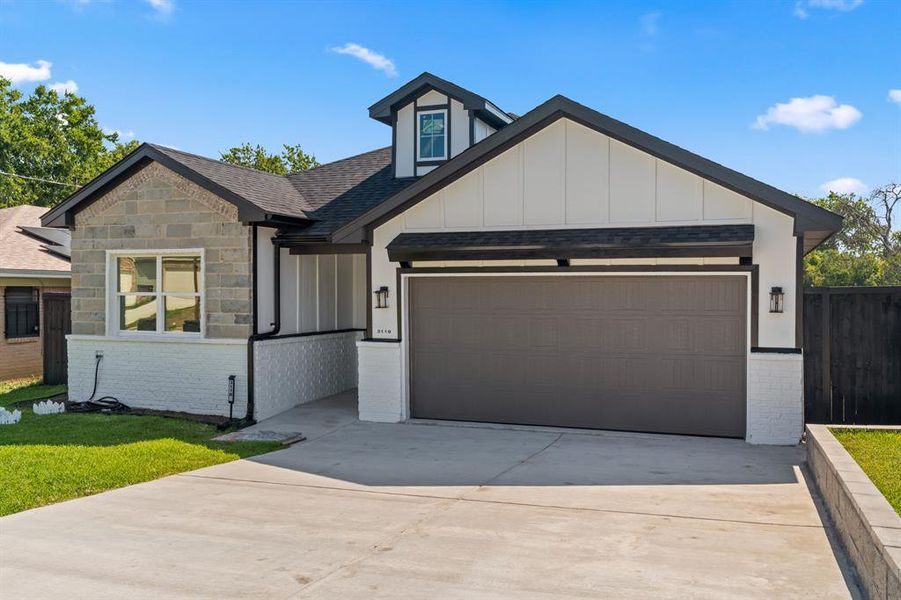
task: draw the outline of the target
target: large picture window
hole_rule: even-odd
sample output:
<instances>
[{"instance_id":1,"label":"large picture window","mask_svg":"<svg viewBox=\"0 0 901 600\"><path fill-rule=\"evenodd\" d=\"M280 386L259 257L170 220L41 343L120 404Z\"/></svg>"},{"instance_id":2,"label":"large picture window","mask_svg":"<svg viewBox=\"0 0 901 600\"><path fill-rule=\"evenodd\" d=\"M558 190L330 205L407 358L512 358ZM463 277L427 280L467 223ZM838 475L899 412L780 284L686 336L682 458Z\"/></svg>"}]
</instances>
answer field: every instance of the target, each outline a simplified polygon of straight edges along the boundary
<instances>
[{"instance_id":1,"label":"large picture window","mask_svg":"<svg viewBox=\"0 0 901 600\"><path fill-rule=\"evenodd\" d=\"M121 332L147 332L165 334L180 333L197 334L201 333L202 315L202 280L200 255L160 254L141 254L137 255L119 255L115 257L117 330Z\"/></svg>"},{"instance_id":2,"label":"large picture window","mask_svg":"<svg viewBox=\"0 0 901 600\"><path fill-rule=\"evenodd\" d=\"M5 338L17 338L36 337L40 335L39 320L39 293L36 287L12 286L5 288L4 300L5 314Z\"/></svg>"},{"instance_id":3,"label":"large picture window","mask_svg":"<svg viewBox=\"0 0 901 600\"><path fill-rule=\"evenodd\" d=\"M447 158L446 111L441 110L419 112L417 118L418 140L418 160L442 160Z\"/></svg>"}]
</instances>

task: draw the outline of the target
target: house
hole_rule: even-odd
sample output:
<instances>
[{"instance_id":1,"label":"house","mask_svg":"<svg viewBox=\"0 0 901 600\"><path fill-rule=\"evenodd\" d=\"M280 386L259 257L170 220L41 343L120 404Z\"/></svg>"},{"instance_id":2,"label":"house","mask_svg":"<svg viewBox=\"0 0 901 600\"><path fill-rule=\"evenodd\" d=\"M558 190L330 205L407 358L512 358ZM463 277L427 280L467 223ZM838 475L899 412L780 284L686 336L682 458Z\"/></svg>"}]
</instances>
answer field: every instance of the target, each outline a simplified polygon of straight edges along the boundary
<instances>
[{"instance_id":1,"label":"house","mask_svg":"<svg viewBox=\"0 0 901 600\"><path fill-rule=\"evenodd\" d=\"M66 346L65 335L69 333L69 299L70 285L69 232L63 229L41 227L40 218L47 208L21 204L15 207L0 209L0 310L3 314L3 334L0 340L0 381L31 376L43 376L48 383L64 383L66 376Z\"/></svg>"},{"instance_id":2,"label":"house","mask_svg":"<svg viewBox=\"0 0 901 600\"><path fill-rule=\"evenodd\" d=\"M44 225L72 230L72 334L69 338L70 395L88 397L99 361L98 392L134 406L226 415L229 407L258 421L298 404L356 387L361 420L397 422L411 418L465 420L736 437L755 443L795 444L803 431L801 257L841 228L841 217L558 95L519 117L461 86L425 73L369 107L369 116L390 128L392 145L288 176L271 175L151 144L142 146L43 216Z\"/></svg>"}]
</instances>

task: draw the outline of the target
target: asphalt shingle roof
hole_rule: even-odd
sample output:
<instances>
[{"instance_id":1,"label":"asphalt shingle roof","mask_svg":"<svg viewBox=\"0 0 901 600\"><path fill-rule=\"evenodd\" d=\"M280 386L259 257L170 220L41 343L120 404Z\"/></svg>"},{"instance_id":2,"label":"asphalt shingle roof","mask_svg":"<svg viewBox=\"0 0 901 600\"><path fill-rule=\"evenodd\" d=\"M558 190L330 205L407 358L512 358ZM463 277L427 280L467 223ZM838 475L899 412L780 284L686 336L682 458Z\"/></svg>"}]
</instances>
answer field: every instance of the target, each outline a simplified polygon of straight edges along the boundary
<instances>
[{"instance_id":1,"label":"asphalt shingle roof","mask_svg":"<svg viewBox=\"0 0 901 600\"><path fill-rule=\"evenodd\" d=\"M363 214L368 210L406 187L416 179L412 178L393 178L391 163L392 155L390 146L323 165L307 171L291 174L287 177L305 200L308 214L315 222L301 231L300 236L323 236L329 234L342 225Z\"/></svg>"},{"instance_id":2,"label":"asphalt shingle roof","mask_svg":"<svg viewBox=\"0 0 901 600\"><path fill-rule=\"evenodd\" d=\"M392 260L405 260L414 255L432 254L453 257L464 253L478 255L507 254L518 257L553 258L581 257L612 250L620 251L633 249L727 246L752 242L754 238L754 226L749 224L735 225L719 225L574 229L484 231L423 233L402 233L388 244L387 249Z\"/></svg>"},{"instance_id":3,"label":"asphalt shingle roof","mask_svg":"<svg viewBox=\"0 0 901 600\"><path fill-rule=\"evenodd\" d=\"M307 205L299 192L285 176L260 171L154 144L148 144L153 148L173 159L204 177L244 198L268 213L299 218L308 218L306 211Z\"/></svg>"},{"instance_id":4,"label":"asphalt shingle roof","mask_svg":"<svg viewBox=\"0 0 901 600\"><path fill-rule=\"evenodd\" d=\"M54 246L48 240L40 239L21 230L22 226L40 230L40 218L48 209L27 204L10 208L0 209L0 271L24 271L29 270L70 272L70 261L50 251L46 248Z\"/></svg>"}]
</instances>

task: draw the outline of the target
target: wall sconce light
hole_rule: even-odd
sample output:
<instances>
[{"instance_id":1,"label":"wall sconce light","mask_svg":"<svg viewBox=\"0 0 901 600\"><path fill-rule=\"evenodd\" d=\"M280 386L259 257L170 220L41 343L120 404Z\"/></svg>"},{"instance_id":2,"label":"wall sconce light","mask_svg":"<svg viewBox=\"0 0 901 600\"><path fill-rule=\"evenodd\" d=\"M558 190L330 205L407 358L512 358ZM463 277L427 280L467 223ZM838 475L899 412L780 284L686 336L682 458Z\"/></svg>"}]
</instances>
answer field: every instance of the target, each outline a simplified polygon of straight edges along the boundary
<instances>
[{"instance_id":1,"label":"wall sconce light","mask_svg":"<svg viewBox=\"0 0 901 600\"><path fill-rule=\"evenodd\" d=\"M375 308L388 308L389 306L388 302L389 290L388 286L382 286L373 292L375 296L376 303Z\"/></svg>"},{"instance_id":2,"label":"wall sconce light","mask_svg":"<svg viewBox=\"0 0 901 600\"><path fill-rule=\"evenodd\" d=\"M770 293L770 308L769 312L774 313L783 313L784 303L784 293L782 287L772 287Z\"/></svg>"}]
</instances>

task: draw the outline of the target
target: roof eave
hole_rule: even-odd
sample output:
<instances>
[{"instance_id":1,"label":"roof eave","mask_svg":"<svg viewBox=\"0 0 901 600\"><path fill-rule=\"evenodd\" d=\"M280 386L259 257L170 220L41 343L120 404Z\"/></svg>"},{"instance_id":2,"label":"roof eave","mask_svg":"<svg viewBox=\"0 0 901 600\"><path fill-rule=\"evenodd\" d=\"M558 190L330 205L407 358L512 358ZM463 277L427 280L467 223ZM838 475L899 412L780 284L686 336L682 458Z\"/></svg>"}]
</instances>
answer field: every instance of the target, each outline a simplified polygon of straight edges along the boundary
<instances>
[{"instance_id":1,"label":"roof eave","mask_svg":"<svg viewBox=\"0 0 901 600\"><path fill-rule=\"evenodd\" d=\"M339 241L352 236L360 237L359 229L377 226L392 216L401 207L417 202L559 119L565 117L619 141L688 171L794 218L796 234L812 230L838 231L841 227L841 217L820 207L695 154L561 96L556 95L504 128L435 169L401 192L336 230L332 238Z\"/></svg>"},{"instance_id":2,"label":"roof eave","mask_svg":"<svg viewBox=\"0 0 901 600\"><path fill-rule=\"evenodd\" d=\"M157 162L216 195L231 203L237 207L239 220L246 223L251 223L265 220L267 216L266 212L244 198L191 169L150 145L145 143L100 175L55 206L41 217L41 224L46 227L72 227L74 223L74 214L76 209L86 202L90 203L98 195L110 189L151 161Z\"/></svg>"}]
</instances>

